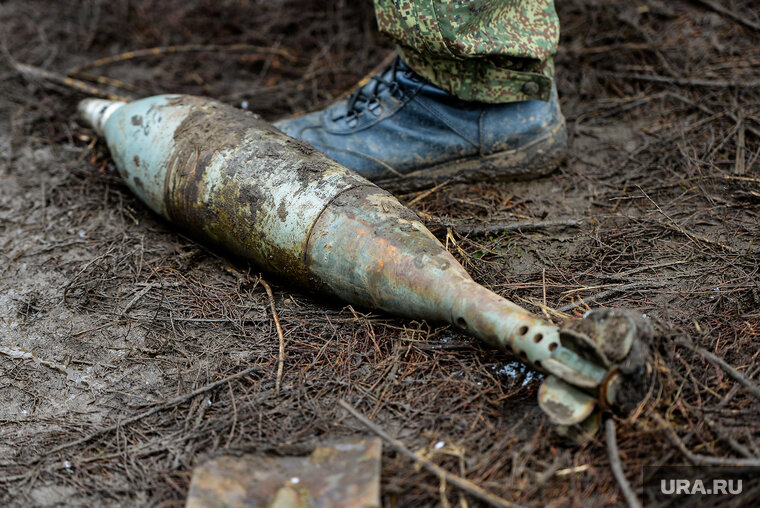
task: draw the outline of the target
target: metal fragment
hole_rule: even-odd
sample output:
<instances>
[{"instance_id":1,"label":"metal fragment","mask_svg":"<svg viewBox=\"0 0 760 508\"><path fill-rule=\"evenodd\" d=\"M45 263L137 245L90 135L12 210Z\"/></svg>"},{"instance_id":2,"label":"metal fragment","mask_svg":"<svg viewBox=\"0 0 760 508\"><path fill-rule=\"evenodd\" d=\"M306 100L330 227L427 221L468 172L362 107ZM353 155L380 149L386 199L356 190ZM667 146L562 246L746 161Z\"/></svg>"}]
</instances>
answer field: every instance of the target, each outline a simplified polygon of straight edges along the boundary
<instances>
[{"instance_id":1,"label":"metal fragment","mask_svg":"<svg viewBox=\"0 0 760 508\"><path fill-rule=\"evenodd\" d=\"M252 508L380 508L380 479L381 441L376 438L365 439L357 439L317 447L309 456L301 457L244 456L240 457L224 456L209 461L195 468L186 504L187 508L243 507Z\"/></svg>"},{"instance_id":2,"label":"metal fragment","mask_svg":"<svg viewBox=\"0 0 760 508\"><path fill-rule=\"evenodd\" d=\"M539 405L555 424L568 426L578 424L588 418L596 407L596 399L588 394L554 376L550 375L544 380L539 389L538 397Z\"/></svg>"}]
</instances>

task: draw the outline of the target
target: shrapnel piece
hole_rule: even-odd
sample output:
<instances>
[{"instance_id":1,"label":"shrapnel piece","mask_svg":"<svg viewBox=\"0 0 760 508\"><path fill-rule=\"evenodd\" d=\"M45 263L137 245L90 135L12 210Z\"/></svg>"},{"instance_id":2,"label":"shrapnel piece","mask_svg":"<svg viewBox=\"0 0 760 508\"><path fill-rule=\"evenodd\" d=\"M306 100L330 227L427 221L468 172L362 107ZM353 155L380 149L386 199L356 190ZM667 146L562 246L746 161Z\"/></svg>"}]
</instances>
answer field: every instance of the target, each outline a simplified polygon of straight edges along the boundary
<instances>
[{"instance_id":1,"label":"shrapnel piece","mask_svg":"<svg viewBox=\"0 0 760 508\"><path fill-rule=\"evenodd\" d=\"M283 457L248 455L240 457L224 456L207 461L194 469L186 505L187 508L243 507L254 508L380 508L381 441L377 438L348 440L319 446L309 456L299 457L287 456Z\"/></svg>"}]
</instances>

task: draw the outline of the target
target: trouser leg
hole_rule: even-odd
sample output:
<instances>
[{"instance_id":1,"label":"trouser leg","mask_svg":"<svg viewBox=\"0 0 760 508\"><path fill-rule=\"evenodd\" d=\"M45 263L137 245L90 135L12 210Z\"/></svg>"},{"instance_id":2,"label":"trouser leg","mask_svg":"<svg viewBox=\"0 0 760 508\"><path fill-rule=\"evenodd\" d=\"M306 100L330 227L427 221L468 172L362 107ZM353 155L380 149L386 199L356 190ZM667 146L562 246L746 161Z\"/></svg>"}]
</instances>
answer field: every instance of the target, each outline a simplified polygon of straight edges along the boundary
<instances>
[{"instance_id":1,"label":"trouser leg","mask_svg":"<svg viewBox=\"0 0 760 508\"><path fill-rule=\"evenodd\" d=\"M464 100L498 103L535 99L548 100L552 86L553 68L552 56L556 51L559 35L559 22L552 0L374 0L379 30L397 43L402 58L413 70L437 86Z\"/></svg>"}]
</instances>

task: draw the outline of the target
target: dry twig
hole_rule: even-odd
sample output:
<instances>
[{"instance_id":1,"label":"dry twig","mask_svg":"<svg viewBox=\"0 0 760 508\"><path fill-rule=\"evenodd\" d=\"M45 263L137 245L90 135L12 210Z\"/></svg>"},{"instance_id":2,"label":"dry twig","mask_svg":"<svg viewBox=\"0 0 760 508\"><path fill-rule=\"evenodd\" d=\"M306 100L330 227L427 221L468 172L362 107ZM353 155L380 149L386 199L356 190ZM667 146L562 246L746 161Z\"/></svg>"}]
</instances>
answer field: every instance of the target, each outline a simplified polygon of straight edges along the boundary
<instances>
[{"instance_id":1,"label":"dry twig","mask_svg":"<svg viewBox=\"0 0 760 508\"><path fill-rule=\"evenodd\" d=\"M655 75L647 75L631 73L607 72L602 72L603 75L615 78L628 79L669 84L673 84L681 86L687 86L713 88L748 88L753 89L760 86L760 81L728 81L680 78Z\"/></svg>"},{"instance_id":2,"label":"dry twig","mask_svg":"<svg viewBox=\"0 0 760 508\"><path fill-rule=\"evenodd\" d=\"M760 459L750 458L744 458L740 459L719 457L696 454L689 450L684 443L678 436L670 424L656 412L651 415L664 431L672 444L691 462L696 465L701 465L705 466L710 465L744 467L760 467Z\"/></svg>"},{"instance_id":3,"label":"dry twig","mask_svg":"<svg viewBox=\"0 0 760 508\"><path fill-rule=\"evenodd\" d=\"M13 62L13 65L16 70L23 75L59 84L73 89L88 95L101 97L112 100L128 102L134 99L131 97L115 94L101 88L61 74L25 64Z\"/></svg>"},{"instance_id":4,"label":"dry twig","mask_svg":"<svg viewBox=\"0 0 760 508\"><path fill-rule=\"evenodd\" d=\"M640 186L637 186L642 193L657 209L664 217L668 219L671 224L673 229L682 234L691 240L697 243L697 245L701 242L717 246L731 253L736 253L736 249L720 242L712 240L703 235L702 236L698 236L686 230L679 224L658 205Z\"/></svg>"},{"instance_id":5,"label":"dry twig","mask_svg":"<svg viewBox=\"0 0 760 508\"><path fill-rule=\"evenodd\" d=\"M620 459L617 445L615 424L614 419L610 418L605 423L605 432L608 449L608 455L613 473L626 499L630 508L641 508L641 503L631 488L625 476Z\"/></svg>"},{"instance_id":6,"label":"dry twig","mask_svg":"<svg viewBox=\"0 0 760 508\"><path fill-rule=\"evenodd\" d=\"M245 51L278 55L292 62L297 60L287 49L253 45L241 43L228 45L212 44L205 45L201 44L194 44L154 47L124 52L119 54L95 60L70 70L67 74L72 75L78 74L85 70L142 57L162 55L191 52L230 52Z\"/></svg>"},{"instance_id":7,"label":"dry twig","mask_svg":"<svg viewBox=\"0 0 760 508\"><path fill-rule=\"evenodd\" d=\"M585 298L578 298L580 300L560 307L556 309L559 312L564 313L581 306L602 300L609 296L620 293L626 292L630 290L642 288L659 288L667 285L668 283L664 281L644 280L646 281L638 281L605 290Z\"/></svg>"},{"instance_id":8,"label":"dry twig","mask_svg":"<svg viewBox=\"0 0 760 508\"><path fill-rule=\"evenodd\" d=\"M440 478L441 482L449 483L461 489L471 495L490 505L505 508L510 508L518 506L494 494L483 489L474 483L449 472L427 459L416 454L410 450L400 441L392 437L379 427L373 423L346 401L342 400L338 403L370 430L386 441L397 451L418 463L427 470Z\"/></svg>"},{"instance_id":9,"label":"dry twig","mask_svg":"<svg viewBox=\"0 0 760 508\"><path fill-rule=\"evenodd\" d=\"M760 399L760 388L746 376L737 370L720 357L696 345L691 344L683 339L676 339L675 343L685 347L698 354L721 367L726 373L743 386L753 395L759 399Z\"/></svg>"},{"instance_id":10,"label":"dry twig","mask_svg":"<svg viewBox=\"0 0 760 508\"><path fill-rule=\"evenodd\" d=\"M276 379L275 388L276 393L279 394L280 390L284 367L285 345L284 335L282 329L276 309L274 297L271 288L265 280L261 279L259 281L265 289L269 299L270 305L278 336L279 342L278 358Z\"/></svg>"},{"instance_id":11,"label":"dry twig","mask_svg":"<svg viewBox=\"0 0 760 508\"><path fill-rule=\"evenodd\" d=\"M212 390L235 379L248 375L261 369L260 365L254 365L237 373L233 374L214 382L208 384L191 392L174 398L139 414L120 421L112 425L93 432L82 438L62 444L45 453L45 455L51 455L66 449L84 444L99 436L106 434L165 410L174 407L187 401L197 396ZM31 463L37 462L43 458L39 457Z\"/></svg>"},{"instance_id":12,"label":"dry twig","mask_svg":"<svg viewBox=\"0 0 760 508\"><path fill-rule=\"evenodd\" d=\"M568 219L564 220L544 221L528 221L509 223L499 223L495 222L486 224L458 224L442 221L433 220L427 225L450 227L459 234L463 235L467 234L476 235L494 234L512 231L532 231L548 229L555 229L569 227L579 227L585 224L586 220L576 219Z\"/></svg>"},{"instance_id":13,"label":"dry twig","mask_svg":"<svg viewBox=\"0 0 760 508\"><path fill-rule=\"evenodd\" d=\"M742 16L711 0L691 0L709 8L732 19L737 22L749 28L760 31L760 24L752 21L743 16Z\"/></svg>"}]
</instances>

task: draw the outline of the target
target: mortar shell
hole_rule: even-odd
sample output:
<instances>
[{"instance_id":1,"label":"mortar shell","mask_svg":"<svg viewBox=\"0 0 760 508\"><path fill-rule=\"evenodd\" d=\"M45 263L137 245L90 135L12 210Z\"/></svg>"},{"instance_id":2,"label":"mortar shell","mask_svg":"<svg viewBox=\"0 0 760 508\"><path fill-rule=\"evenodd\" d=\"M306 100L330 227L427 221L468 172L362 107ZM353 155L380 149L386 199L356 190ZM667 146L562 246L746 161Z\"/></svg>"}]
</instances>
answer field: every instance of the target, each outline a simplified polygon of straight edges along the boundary
<instances>
[{"instance_id":1,"label":"mortar shell","mask_svg":"<svg viewBox=\"0 0 760 508\"><path fill-rule=\"evenodd\" d=\"M599 385L606 371L588 363L561 346L557 328L474 282L463 268L411 211L387 192L301 142L287 136L252 114L211 100L189 96L163 95L128 103L86 102L79 109L85 120L104 135L120 173L129 186L150 208L203 242L210 242L300 285L329 292L350 303L413 318L450 323L498 348L512 350L538 369L547 358L563 358L590 388Z\"/></svg>"}]
</instances>

